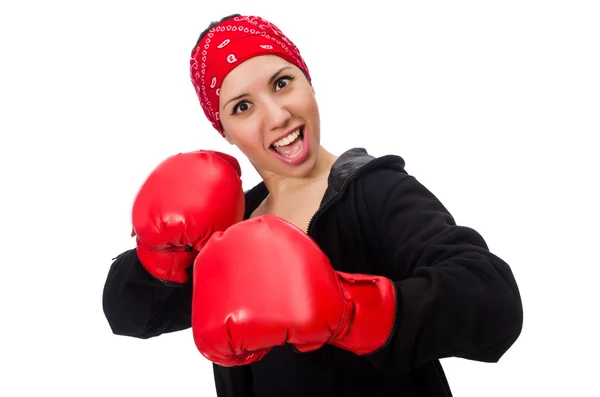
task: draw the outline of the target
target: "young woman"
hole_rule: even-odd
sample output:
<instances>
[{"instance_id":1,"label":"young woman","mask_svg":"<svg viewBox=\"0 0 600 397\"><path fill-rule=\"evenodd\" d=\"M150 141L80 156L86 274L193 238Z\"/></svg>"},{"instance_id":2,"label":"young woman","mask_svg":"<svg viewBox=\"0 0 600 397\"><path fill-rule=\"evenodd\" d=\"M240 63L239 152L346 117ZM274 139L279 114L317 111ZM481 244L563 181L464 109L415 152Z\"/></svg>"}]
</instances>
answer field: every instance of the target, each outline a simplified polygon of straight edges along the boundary
<instances>
[{"instance_id":1,"label":"young woman","mask_svg":"<svg viewBox=\"0 0 600 397\"><path fill-rule=\"evenodd\" d=\"M393 155L375 158L359 147L335 156L320 145L320 115L308 69L297 48L275 25L258 17L234 15L212 24L202 33L191 56L191 78L207 118L219 133L247 157L261 177L263 182L240 195L240 169L235 159L217 152L201 151L173 156L160 165L141 188L134 205L133 222L137 246L115 258L104 289L104 312L115 334L147 338L192 327L197 349L213 363L218 396L451 396L439 358L456 357L496 363L521 334L522 306L518 288L508 264L489 251L483 237L471 228L456 225L450 213L431 192L405 171L403 158Z\"/></svg>"}]
</instances>

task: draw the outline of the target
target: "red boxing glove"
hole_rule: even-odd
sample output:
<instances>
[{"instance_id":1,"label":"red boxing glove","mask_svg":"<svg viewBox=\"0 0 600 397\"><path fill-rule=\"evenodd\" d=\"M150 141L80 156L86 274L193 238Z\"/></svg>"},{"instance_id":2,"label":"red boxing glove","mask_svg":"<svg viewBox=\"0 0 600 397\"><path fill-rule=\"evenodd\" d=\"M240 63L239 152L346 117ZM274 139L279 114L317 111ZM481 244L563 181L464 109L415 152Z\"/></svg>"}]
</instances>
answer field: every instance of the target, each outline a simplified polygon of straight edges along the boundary
<instances>
[{"instance_id":1,"label":"red boxing glove","mask_svg":"<svg viewBox=\"0 0 600 397\"><path fill-rule=\"evenodd\" d=\"M222 366L246 365L259 360L267 354L272 347L290 343L303 352L315 350L328 343L361 355L374 352L385 345L393 328L396 304L394 285L391 280L383 277L334 272L327 257L310 237L290 223L271 214L238 223L222 233L215 233L197 257L194 266L192 321L193 336L198 349L204 357Z\"/></svg>"},{"instance_id":2,"label":"red boxing glove","mask_svg":"<svg viewBox=\"0 0 600 397\"><path fill-rule=\"evenodd\" d=\"M136 236L137 255L146 270L160 280L178 283L185 283L191 280L189 272L198 252L214 232L221 231L244 218L244 193L242 187L240 166L235 158L219 152L199 150L170 156L155 168L141 187L135 199L132 212L133 236Z\"/></svg>"}]
</instances>

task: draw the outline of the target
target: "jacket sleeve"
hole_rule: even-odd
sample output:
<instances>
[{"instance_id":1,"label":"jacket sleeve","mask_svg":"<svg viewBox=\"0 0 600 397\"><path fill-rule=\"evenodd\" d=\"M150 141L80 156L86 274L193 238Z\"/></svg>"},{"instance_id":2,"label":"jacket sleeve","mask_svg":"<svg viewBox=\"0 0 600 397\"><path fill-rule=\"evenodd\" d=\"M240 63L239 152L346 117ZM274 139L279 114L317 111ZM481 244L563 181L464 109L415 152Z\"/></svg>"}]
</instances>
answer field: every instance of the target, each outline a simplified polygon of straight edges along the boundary
<instances>
[{"instance_id":1,"label":"jacket sleeve","mask_svg":"<svg viewBox=\"0 0 600 397\"><path fill-rule=\"evenodd\" d=\"M215 383L216 393L218 397L251 397L255 396L252 386L253 382L252 378L251 365L228 367L223 367L213 363L213 370Z\"/></svg>"},{"instance_id":2,"label":"jacket sleeve","mask_svg":"<svg viewBox=\"0 0 600 397\"><path fill-rule=\"evenodd\" d=\"M396 319L393 332L386 346L368 357L374 365L387 370L407 371L429 361L449 357L456 357L485 362L497 362L516 340L521 333L523 316L521 297L510 267L501 259L489 251L485 241L477 231L465 226L457 226L452 216L435 196L412 176L391 170L365 185L369 211L378 234L378 238L392 268L397 295ZM371 192L381 192L383 186L384 194L376 195Z\"/></svg>"},{"instance_id":3,"label":"jacket sleeve","mask_svg":"<svg viewBox=\"0 0 600 397\"><path fill-rule=\"evenodd\" d=\"M192 283L188 283L182 286L164 283L151 276L142 266L137 256L135 248L124 252L115 258L109 270L103 291L103 310L106 318L114 334L145 339L167 333L191 328Z\"/></svg>"}]
</instances>

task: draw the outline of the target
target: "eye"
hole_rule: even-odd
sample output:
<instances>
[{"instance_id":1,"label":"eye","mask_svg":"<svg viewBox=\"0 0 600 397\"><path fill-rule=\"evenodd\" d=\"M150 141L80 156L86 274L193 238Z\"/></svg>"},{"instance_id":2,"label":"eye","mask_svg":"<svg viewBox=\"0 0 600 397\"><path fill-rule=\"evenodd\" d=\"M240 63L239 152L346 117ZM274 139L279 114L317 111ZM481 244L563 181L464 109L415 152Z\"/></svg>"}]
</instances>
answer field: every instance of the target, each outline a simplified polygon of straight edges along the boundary
<instances>
[{"instance_id":1,"label":"eye","mask_svg":"<svg viewBox=\"0 0 600 397\"><path fill-rule=\"evenodd\" d=\"M280 78L274 83L275 91L277 91L286 87L294 78L295 77L289 76L284 76Z\"/></svg>"},{"instance_id":2,"label":"eye","mask_svg":"<svg viewBox=\"0 0 600 397\"><path fill-rule=\"evenodd\" d=\"M235 105L231 114L233 114L232 115L246 112L250 107L250 103L246 101L241 101Z\"/></svg>"}]
</instances>

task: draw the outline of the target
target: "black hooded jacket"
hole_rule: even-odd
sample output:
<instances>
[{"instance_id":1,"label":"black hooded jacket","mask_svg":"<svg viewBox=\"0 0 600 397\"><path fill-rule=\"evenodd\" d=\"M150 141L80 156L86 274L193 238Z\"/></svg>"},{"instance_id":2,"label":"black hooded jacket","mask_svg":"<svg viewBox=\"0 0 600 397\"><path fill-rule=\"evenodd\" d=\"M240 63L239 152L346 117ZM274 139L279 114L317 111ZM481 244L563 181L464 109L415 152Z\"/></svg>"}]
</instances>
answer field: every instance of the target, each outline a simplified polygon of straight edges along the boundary
<instances>
[{"instance_id":1,"label":"black hooded jacket","mask_svg":"<svg viewBox=\"0 0 600 397\"><path fill-rule=\"evenodd\" d=\"M261 361L245 366L229 368L213 365L218 397L282 397L403 396L450 397L451 393L439 360L446 357L456 357L485 362L497 362L516 340L522 330L523 312L519 290L510 268L503 260L490 252L482 236L471 228L457 225L451 215L435 196L404 169L404 159L393 155L376 158L358 147L343 153L333 165L322 204L309 223L308 233L328 257L334 269L350 273L373 274L387 277L395 282L397 293L397 312L393 334L386 346L373 354L362 357L329 345L311 353L298 353L288 346L275 347ZM148 338L189 328L191 324L191 284L178 287L164 284L152 278L141 265L134 249L121 253L113 262L106 281L103 298L104 312L114 334L141 338ZM246 219L269 193L263 182L246 192Z\"/></svg>"}]
</instances>

